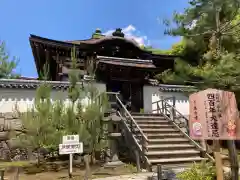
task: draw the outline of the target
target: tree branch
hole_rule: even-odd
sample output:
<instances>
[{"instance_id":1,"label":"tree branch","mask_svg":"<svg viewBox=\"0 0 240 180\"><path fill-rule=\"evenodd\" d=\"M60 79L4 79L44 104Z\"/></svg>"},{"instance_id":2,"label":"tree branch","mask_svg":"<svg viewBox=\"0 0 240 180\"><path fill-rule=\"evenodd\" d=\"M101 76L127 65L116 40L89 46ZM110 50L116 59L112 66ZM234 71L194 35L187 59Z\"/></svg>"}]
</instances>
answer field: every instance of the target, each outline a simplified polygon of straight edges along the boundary
<instances>
[{"instance_id":1,"label":"tree branch","mask_svg":"<svg viewBox=\"0 0 240 180\"><path fill-rule=\"evenodd\" d=\"M240 33L240 28L239 30L231 32L221 33L224 35L234 35Z\"/></svg>"},{"instance_id":2,"label":"tree branch","mask_svg":"<svg viewBox=\"0 0 240 180\"><path fill-rule=\"evenodd\" d=\"M240 25L240 20L238 23L232 26L227 29L225 29L225 32L231 30Z\"/></svg>"},{"instance_id":3,"label":"tree branch","mask_svg":"<svg viewBox=\"0 0 240 180\"><path fill-rule=\"evenodd\" d=\"M209 31L197 34L191 35L185 35L183 36L189 37L193 37L205 35L210 34L216 33L217 32L213 30L209 30Z\"/></svg>"},{"instance_id":4,"label":"tree branch","mask_svg":"<svg viewBox=\"0 0 240 180\"><path fill-rule=\"evenodd\" d=\"M227 21L222 27L220 30L221 32L225 31L225 27L226 29L231 23L237 15L239 11L240 3L237 3L237 7L235 12L234 12L232 17L231 20Z\"/></svg>"}]
</instances>

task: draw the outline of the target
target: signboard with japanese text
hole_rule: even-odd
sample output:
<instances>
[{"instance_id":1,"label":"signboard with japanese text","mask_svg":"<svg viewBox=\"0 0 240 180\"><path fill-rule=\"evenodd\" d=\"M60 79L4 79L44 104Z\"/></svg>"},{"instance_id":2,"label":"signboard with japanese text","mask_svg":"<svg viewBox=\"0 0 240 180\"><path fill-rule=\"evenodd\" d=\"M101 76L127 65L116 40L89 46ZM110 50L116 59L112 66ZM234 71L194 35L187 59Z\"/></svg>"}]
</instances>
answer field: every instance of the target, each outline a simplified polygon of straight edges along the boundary
<instances>
[{"instance_id":1,"label":"signboard with japanese text","mask_svg":"<svg viewBox=\"0 0 240 180\"><path fill-rule=\"evenodd\" d=\"M79 153L83 153L83 143L72 143L70 144L59 144L59 153L60 155L65 154L72 154Z\"/></svg>"},{"instance_id":2,"label":"signboard with japanese text","mask_svg":"<svg viewBox=\"0 0 240 180\"><path fill-rule=\"evenodd\" d=\"M240 138L240 128L239 115L236 101L234 93L220 90L212 89L206 89L208 90L201 91L190 95L189 101L190 103L190 116L189 120L190 134L191 138L199 140L201 139L222 140L234 140Z\"/></svg>"},{"instance_id":3,"label":"signboard with japanese text","mask_svg":"<svg viewBox=\"0 0 240 180\"><path fill-rule=\"evenodd\" d=\"M78 143L79 143L79 135L65 135L67 136L63 136L62 141L63 144Z\"/></svg>"},{"instance_id":4,"label":"signboard with japanese text","mask_svg":"<svg viewBox=\"0 0 240 180\"><path fill-rule=\"evenodd\" d=\"M67 135L62 137L62 144L59 144L59 153L60 155L69 154L69 178L73 177L72 176L72 174L73 154L79 153L79 154L83 153L83 143L81 142L79 142L79 135Z\"/></svg>"}]
</instances>

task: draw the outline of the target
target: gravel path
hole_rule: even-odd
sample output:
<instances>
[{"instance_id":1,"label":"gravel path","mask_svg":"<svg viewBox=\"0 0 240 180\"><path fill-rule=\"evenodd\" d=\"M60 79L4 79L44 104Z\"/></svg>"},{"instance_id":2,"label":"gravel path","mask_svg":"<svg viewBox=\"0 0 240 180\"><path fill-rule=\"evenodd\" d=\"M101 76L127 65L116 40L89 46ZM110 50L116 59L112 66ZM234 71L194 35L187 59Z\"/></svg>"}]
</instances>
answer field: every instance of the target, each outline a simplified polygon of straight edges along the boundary
<instances>
[{"instance_id":1,"label":"gravel path","mask_svg":"<svg viewBox=\"0 0 240 180\"><path fill-rule=\"evenodd\" d=\"M128 175L114 176L112 177L102 178L92 179L95 180L147 180L148 175L149 176L152 176L153 174L153 172L149 172L145 173L131 174Z\"/></svg>"}]
</instances>

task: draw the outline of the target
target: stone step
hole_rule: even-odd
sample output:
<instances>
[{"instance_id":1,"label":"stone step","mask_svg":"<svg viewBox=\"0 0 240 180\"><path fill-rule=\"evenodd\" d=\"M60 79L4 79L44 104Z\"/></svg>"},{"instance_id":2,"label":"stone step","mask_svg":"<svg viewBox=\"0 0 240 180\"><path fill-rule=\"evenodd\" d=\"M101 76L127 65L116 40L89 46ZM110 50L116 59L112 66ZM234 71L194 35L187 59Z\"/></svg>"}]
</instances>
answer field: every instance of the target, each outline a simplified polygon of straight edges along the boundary
<instances>
[{"instance_id":1,"label":"stone step","mask_svg":"<svg viewBox=\"0 0 240 180\"><path fill-rule=\"evenodd\" d=\"M133 116L132 115L133 119L138 120L163 120L167 119L163 116Z\"/></svg>"},{"instance_id":2,"label":"stone step","mask_svg":"<svg viewBox=\"0 0 240 180\"><path fill-rule=\"evenodd\" d=\"M138 124L140 128L144 129L147 128L153 128L151 129L158 128L174 128L174 125L170 124Z\"/></svg>"},{"instance_id":3,"label":"stone step","mask_svg":"<svg viewBox=\"0 0 240 180\"><path fill-rule=\"evenodd\" d=\"M184 169L191 168L193 166L193 162L180 162L182 163L178 163L174 164L176 163L165 164L161 165L162 169L165 170L181 170L183 171ZM152 166L152 171L155 172L157 172L157 166L155 165Z\"/></svg>"},{"instance_id":4,"label":"stone step","mask_svg":"<svg viewBox=\"0 0 240 180\"><path fill-rule=\"evenodd\" d=\"M159 159L166 158L176 158L193 157L200 156L200 151L194 150L196 149L191 149L187 150L183 149L184 150L173 150L157 151L150 151L146 152L146 154L149 159L153 158L157 159L155 158L161 158Z\"/></svg>"},{"instance_id":5,"label":"stone step","mask_svg":"<svg viewBox=\"0 0 240 180\"><path fill-rule=\"evenodd\" d=\"M149 144L178 144L185 143L189 143L189 140L186 138L165 138L163 139L150 139L148 143Z\"/></svg>"},{"instance_id":6,"label":"stone step","mask_svg":"<svg viewBox=\"0 0 240 180\"><path fill-rule=\"evenodd\" d=\"M198 156L194 157L190 157L180 158L166 158L158 159L160 158L153 159L149 159L149 162L154 165L155 164L179 164L184 163L195 162L199 162L203 160L205 160L205 159Z\"/></svg>"},{"instance_id":7,"label":"stone step","mask_svg":"<svg viewBox=\"0 0 240 180\"><path fill-rule=\"evenodd\" d=\"M172 128L162 128L164 129L156 128L148 128L150 129L146 128L142 128L142 131L147 134L148 133L162 133L171 132L169 133L173 132L171 133L178 132L179 132L179 130Z\"/></svg>"},{"instance_id":8,"label":"stone step","mask_svg":"<svg viewBox=\"0 0 240 180\"><path fill-rule=\"evenodd\" d=\"M131 115L134 116L162 116L162 115L155 113L144 113L132 112Z\"/></svg>"},{"instance_id":9,"label":"stone step","mask_svg":"<svg viewBox=\"0 0 240 180\"><path fill-rule=\"evenodd\" d=\"M135 119L135 120L139 125L142 124L172 124L167 120L162 120L154 119L156 120L152 119L146 120L141 120Z\"/></svg>"},{"instance_id":10,"label":"stone step","mask_svg":"<svg viewBox=\"0 0 240 180\"><path fill-rule=\"evenodd\" d=\"M169 150L165 151L152 151L146 152L146 155L150 156L161 155L166 155L181 154L191 154L200 153L200 151L193 149L189 149L191 150L175 150L167 151Z\"/></svg>"},{"instance_id":11,"label":"stone step","mask_svg":"<svg viewBox=\"0 0 240 180\"><path fill-rule=\"evenodd\" d=\"M150 151L156 151L171 150L184 150L193 149L197 148L193 145L189 143L183 143L179 144L149 144L147 147L149 152Z\"/></svg>"},{"instance_id":12,"label":"stone step","mask_svg":"<svg viewBox=\"0 0 240 180\"><path fill-rule=\"evenodd\" d=\"M185 136L181 133L179 132L177 133L159 133L161 134L153 133L155 134L148 133L150 134L145 133L145 137L146 135L149 140L153 139L157 139L172 138L176 138L183 137ZM133 135L138 138L142 136L140 135Z\"/></svg>"}]
</instances>

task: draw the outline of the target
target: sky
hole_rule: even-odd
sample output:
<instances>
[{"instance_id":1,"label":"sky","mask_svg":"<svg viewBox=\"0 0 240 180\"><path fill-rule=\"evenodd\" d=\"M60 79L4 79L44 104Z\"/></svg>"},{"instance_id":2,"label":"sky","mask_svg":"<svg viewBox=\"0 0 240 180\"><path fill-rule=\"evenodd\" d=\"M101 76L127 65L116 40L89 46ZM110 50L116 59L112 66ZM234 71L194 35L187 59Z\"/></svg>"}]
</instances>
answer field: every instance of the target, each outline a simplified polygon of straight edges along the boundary
<instances>
[{"instance_id":1,"label":"sky","mask_svg":"<svg viewBox=\"0 0 240 180\"><path fill-rule=\"evenodd\" d=\"M163 34L166 27L162 24L163 19L171 18L174 11L183 12L188 5L188 0L102 0L18 0L0 0L0 15L1 19L0 26L0 40L4 40L8 51L12 56L16 56L20 59L17 70L22 76L33 77L37 77L37 74L32 53L29 42L29 36L31 34L57 40L77 40L88 39L97 28L100 28L102 32L108 35L116 28L122 28L127 37L135 39L139 44L150 45L156 48L166 49L170 48L173 43L177 42L181 38L174 38Z\"/></svg>"}]
</instances>

